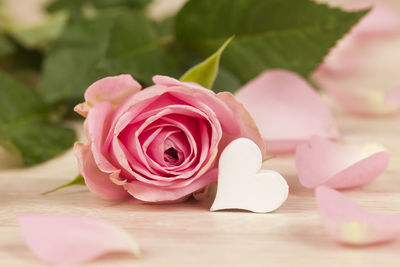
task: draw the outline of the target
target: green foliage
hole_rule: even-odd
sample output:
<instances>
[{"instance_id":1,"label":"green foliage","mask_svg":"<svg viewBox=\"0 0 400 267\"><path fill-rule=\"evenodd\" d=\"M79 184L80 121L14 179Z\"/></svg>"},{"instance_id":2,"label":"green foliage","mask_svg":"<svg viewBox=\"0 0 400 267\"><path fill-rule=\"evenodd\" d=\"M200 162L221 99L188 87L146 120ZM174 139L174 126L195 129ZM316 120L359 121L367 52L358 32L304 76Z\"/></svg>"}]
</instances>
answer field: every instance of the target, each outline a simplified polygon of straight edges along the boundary
<instances>
[{"instance_id":1,"label":"green foliage","mask_svg":"<svg viewBox=\"0 0 400 267\"><path fill-rule=\"evenodd\" d=\"M143 12L137 11L121 15L115 22L115 26L111 32L110 40L106 56L107 61L120 73L131 73L137 79L147 84L151 84L151 78L156 74L175 76L179 75L178 65L174 58L169 57L169 45L173 40L171 35L160 35L154 24L147 19Z\"/></svg>"},{"instance_id":2,"label":"green foliage","mask_svg":"<svg viewBox=\"0 0 400 267\"><path fill-rule=\"evenodd\" d=\"M219 66L221 55L230 42L232 41L233 37L232 37L223 43L223 44L218 50L202 62L198 64L186 71L180 79L182 81L186 81L195 82L203 86L203 87L211 89L213 85L218 74Z\"/></svg>"},{"instance_id":3,"label":"green foliage","mask_svg":"<svg viewBox=\"0 0 400 267\"><path fill-rule=\"evenodd\" d=\"M81 13L82 9L90 7L99 9L106 8L117 7L119 6L133 8L140 8L145 6L151 2L151 0L56 0L51 2L47 8L51 12L62 10L67 10L72 12L76 12Z\"/></svg>"},{"instance_id":4,"label":"green foliage","mask_svg":"<svg viewBox=\"0 0 400 267\"><path fill-rule=\"evenodd\" d=\"M316 67L330 49L366 12L346 12L307 0L234 0L202 0L200 1L189 1L178 14L176 21L176 31L178 40L201 55L206 55L217 48L229 36L236 35L235 39L225 52L222 62L223 66L244 83L248 81L266 69L277 68L289 69L307 77Z\"/></svg>"},{"instance_id":5,"label":"green foliage","mask_svg":"<svg viewBox=\"0 0 400 267\"><path fill-rule=\"evenodd\" d=\"M44 62L42 84L43 95L46 101L50 103L55 103L72 99L76 104L82 101L84 91L90 83L101 77L105 73L101 73L101 61L107 49L110 32L113 25L112 19L108 18L97 18L90 20L86 19L72 20L66 28L47 55Z\"/></svg>"},{"instance_id":6,"label":"green foliage","mask_svg":"<svg viewBox=\"0 0 400 267\"><path fill-rule=\"evenodd\" d=\"M57 155L66 149L70 147L75 139L75 135L73 131L58 124L50 121L47 117L48 111L46 106L38 94L34 91L17 83L5 75L0 72L0 145L4 145L4 147L12 152L18 151L27 165L38 163L46 160Z\"/></svg>"},{"instance_id":7,"label":"green foliage","mask_svg":"<svg viewBox=\"0 0 400 267\"><path fill-rule=\"evenodd\" d=\"M8 55L13 52L15 48L14 47L12 43L4 36L1 36L0 34L0 58L4 57L4 56Z\"/></svg>"},{"instance_id":8,"label":"green foliage","mask_svg":"<svg viewBox=\"0 0 400 267\"><path fill-rule=\"evenodd\" d=\"M218 75L215 81L213 88L212 88L214 92L218 93L219 92L228 91L233 93L238 89L240 88L242 84L241 83L239 79L229 71L224 68L224 67L220 66L219 69Z\"/></svg>"},{"instance_id":9,"label":"green foliage","mask_svg":"<svg viewBox=\"0 0 400 267\"><path fill-rule=\"evenodd\" d=\"M36 89L38 87L40 76L40 72L41 64L43 57L42 51L36 50L28 49L22 46L15 42L10 42L13 46L12 51L1 57L0 62L0 71L4 72L20 83L25 85Z\"/></svg>"},{"instance_id":10,"label":"green foliage","mask_svg":"<svg viewBox=\"0 0 400 267\"><path fill-rule=\"evenodd\" d=\"M46 57L44 64L43 83L43 93L47 103L54 104L63 101L76 104L82 101L84 91L91 83L102 77L124 73L131 73L136 79L150 85L152 76L156 74L162 74L174 76L178 74L176 61L172 59L167 51L169 44L169 38L158 34L156 25L147 19L142 11L121 12L118 16L103 16L92 18L82 18L71 21Z\"/></svg>"}]
</instances>

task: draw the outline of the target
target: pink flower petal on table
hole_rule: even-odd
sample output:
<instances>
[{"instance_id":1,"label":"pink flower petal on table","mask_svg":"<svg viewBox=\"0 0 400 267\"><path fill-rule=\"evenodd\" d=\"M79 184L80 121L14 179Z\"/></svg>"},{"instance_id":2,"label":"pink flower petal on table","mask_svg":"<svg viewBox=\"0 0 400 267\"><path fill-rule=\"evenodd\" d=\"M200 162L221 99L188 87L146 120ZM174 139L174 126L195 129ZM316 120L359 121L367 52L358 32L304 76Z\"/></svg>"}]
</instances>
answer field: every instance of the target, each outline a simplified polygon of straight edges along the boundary
<instances>
[{"instance_id":1,"label":"pink flower petal on table","mask_svg":"<svg viewBox=\"0 0 400 267\"><path fill-rule=\"evenodd\" d=\"M391 50L387 49L383 46L396 41L392 39L400 34L400 14L389 3L374 1L350 1L343 7L347 10L358 10L371 8L371 11L360 20L351 30L329 53L312 77L315 83L326 91L337 100L345 108L352 113L365 116L384 115L394 114L400 111L400 104L391 102L390 92L389 91L394 85L386 81L395 79L395 77L383 79L378 83L374 82L375 79L369 80L370 77L380 77L389 72L384 70L390 67L390 61L386 57L393 57L392 54L385 55L384 50ZM377 57L371 47L374 47L374 43L382 47L383 50L379 52L379 57ZM379 58L374 64L365 62L372 58ZM371 54L364 52L369 50ZM346 84L350 81L354 81L350 84ZM367 68L364 66L372 66Z\"/></svg>"},{"instance_id":2,"label":"pink flower petal on table","mask_svg":"<svg viewBox=\"0 0 400 267\"><path fill-rule=\"evenodd\" d=\"M357 89L346 86L341 86L335 78L330 76L323 72L318 71L318 72L314 74L315 82L321 86L328 94L334 98L348 111L358 115L366 116L389 115L400 112L400 89L396 89L389 91L379 89L371 90L364 90L364 88Z\"/></svg>"},{"instance_id":3,"label":"pink flower petal on table","mask_svg":"<svg viewBox=\"0 0 400 267\"><path fill-rule=\"evenodd\" d=\"M383 151L383 148L376 144L354 145L347 145L332 142L324 138L315 136L310 140L308 144L303 144L298 147L296 153L296 166L300 182L304 187L313 188L321 185L325 185L334 188L347 188L359 186L367 183L371 181L381 174L386 168L389 162L389 155Z\"/></svg>"},{"instance_id":4,"label":"pink flower petal on table","mask_svg":"<svg viewBox=\"0 0 400 267\"><path fill-rule=\"evenodd\" d=\"M359 58L355 55L354 51L358 48L358 43L356 38L351 35L347 35L346 37L338 41L339 42L335 45L324 59L324 61L318 66L317 73L323 73L321 74L331 75L335 77L348 75L355 71L359 63Z\"/></svg>"},{"instance_id":5,"label":"pink flower petal on table","mask_svg":"<svg viewBox=\"0 0 400 267\"><path fill-rule=\"evenodd\" d=\"M314 135L318 135L330 138L336 138L338 134L333 118L329 110L322 101L320 97L310 85L302 78L296 74L285 70L271 70L263 73L240 89L236 95L237 100L243 104L253 117L264 139L267 143L267 150L273 152L280 152L293 151L299 143L303 143L308 140Z\"/></svg>"},{"instance_id":6,"label":"pink flower petal on table","mask_svg":"<svg viewBox=\"0 0 400 267\"><path fill-rule=\"evenodd\" d=\"M346 86L343 87L338 84L335 78L318 71L318 72L314 74L315 81L331 96L335 98L345 109L355 114L366 116L387 115L394 114L400 111L400 94L398 89L387 92L379 89L373 90L367 90L350 88Z\"/></svg>"},{"instance_id":7,"label":"pink flower petal on table","mask_svg":"<svg viewBox=\"0 0 400 267\"><path fill-rule=\"evenodd\" d=\"M18 216L18 221L20 225L25 242L36 256L40 259L49 263L56 264L77 264L86 262L94 259L104 254L114 252L125 252L132 253L137 256L140 254L140 249L128 233L105 221L83 217L64 215L24 214Z\"/></svg>"},{"instance_id":8,"label":"pink flower petal on table","mask_svg":"<svg viewBox=\"0 0 400 267\"><path fill-rule=\"evenodd\" d=\"M339 242L354 245L364 245L380 243L392 241L400 235L400 214L384 214L371 211L359 206L348 199L338 192L328 187L321 186L316 189L316 198L322 221L327 232L332 238Z\"/></svg>"},{"instance_id":9,"label":"pink flower petal on table","mask_svg":"<svg viewBox=\"0 0 400 267\"><path fill-rule=\"evenodd\" d=\"M141 85L137 81L133 79L131 75L126 74L122 74L122 75L106 77L95 82L89 86L85 93L85 102L80 104L76 106L74 110L82 116L86 117L90 108L94 106L96 103L105 101L110 102L113 106L117 106L129 96L134 94L140 91Z\"/></svg>"},{"instance_id":10,"label":"pink flower petal on table","mask_svg":"<svg viewBox=\"0 0 400 267\"><path fill-rule=\"evenodd\" d=\"M350 34L355 36L358 38L363 38L378 37L382 36L395 34L400 33L400 16L395 7L393 7L389 4L384 2L379 2L371 3L371 1L359 1L355 3L344 8L347 10L361 10L371 8L371 10L351 29Z\"/></svg>"},{"instance_id":11,"label":"pink flower petal on table","mask_svg":"<svg viewBox=\"0 0 400 267\"><path fill-rule=\"evenodd\" d=\"M396 88L398 89L393 90L390 92L386 94L385 99L385 104L389 105L390 106L397 106L399 109L400 111L400 88Z\"/></svg>"},{"instance_id":12,"label":"pink flower petal on table","mask_svg":"<svg viewBox=\"0 0 400 267\"><path fill-rule=\"evenodd\" d=\"M323 62L318 68L318 72L324 72L330 75L339 76L350 74L357 69L360 60L359 59L356 54L357 49L368 39L377 39L400 33L400 16L396 10L388 4L383 2L372 3L371 1L350 1L342 7L346 10L353 11L364 10L370 8L371 9L350 31L345 37L340 40L325 58Z\"/></svg>"}]
</instances>

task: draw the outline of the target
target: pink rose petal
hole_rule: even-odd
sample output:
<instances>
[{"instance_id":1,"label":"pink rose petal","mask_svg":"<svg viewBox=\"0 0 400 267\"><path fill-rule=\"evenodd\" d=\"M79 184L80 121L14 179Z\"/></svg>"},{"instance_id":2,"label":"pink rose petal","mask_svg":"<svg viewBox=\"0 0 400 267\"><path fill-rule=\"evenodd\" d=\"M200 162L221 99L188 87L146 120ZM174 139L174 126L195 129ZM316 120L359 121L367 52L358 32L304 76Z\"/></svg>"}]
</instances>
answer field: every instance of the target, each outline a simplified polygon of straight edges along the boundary
<instances>
[{"instance_id":1,"label":"pink rose petal","mask_svg":"<svg viewBox=\"0 0 400 267\"><path fill-rule=\"evenodd\" d=\"M348 75L355 71L359 63L359 59L354 52L357 48L359 44L358 45L357 39L352 36L353 35L349 35L344 38L338 41L336 45L328 54L324 59L324 61L318 66L317 73L328 75L335 77Z\"/></svg>"},{"instance_id":2,"label":"pink rose petal","mask_svg":"<svg viewBox=\"0 0 400 267\"><path fill-rule=\"evenodd\" d=\"M223 101L232 109L237 120L242 122L240 125L240 131L235 135L225 135L221 141L220 144L221 147L224 147L232 141L240 137L248 138L254 141L259 147L261 151L263 158L266 156L267 150L265 143L262 138L255 121L254 120L246 109L243 104L239 103L237 99L229 92L222 92L217 95L219 99Z\"/></svg>"},{"instance_id":3,"label":"pink rose petal","mask_svg":"<svg viewBox=\"0 0 400 267\"><path fill-rule=\"evenodd\" d=\"M133 79L131 75L126 74L122 74L122 75L107 77L99 80L95 82L90 86L88 88L85 93L85 102L80 104L76 106L74 110L82 116L86 117L90 108L94 106L96 103L105 101L110 102L113 106L117 106L124 100L128 97L140 91L141 85L137 81Z\"/></svg>"},{"instance_id":4,"label":"pink rose petal","mask_svg":"<svg viewBox=\"0 0 400 267\"><path fill-rule=\"evenodd\" d=\"M313 188L323 184L335 188L347 188L359 186L367 183L371 181L381 174L386 168L389 162L389 155L383 151L383 148L376 144L366 144L361 146L357 145L347 145L332 142L324 138L315 136L310 140L308 144L303 144L298 147L296 153L296 166L300 182L304 187Z\"/></svg>"},{"instance_id":5,"label":"pink rose petal","mask_svg":"<svg viewBox=\"0 0 400 267\"><path fill-rule=\"evenodd\" d=\"M176 97L183 101L192 105L208 113L210 118L216 116L224 131L231 138L225 138L226 144L235 139L242 137L246 137L252 139L260 148L264 156L266 150L254 121L243 105L237 101L231 93L225 92L217 94L217 98L214 97L215 93L197 84L189 82L182 82L166 76L154 76L153 80L156 85L161 85L173 87L179 86L183 86L187 87L186 94L181 93L177 94L170 87L170 92ZM201 90L203 94L200 94L193 89Z\"/></svg>"},{"instance_id":6,"label":"pink rose petal","mask_svg":"<svg viewBox=\"0 0 400 267\"><path fill-rule=\"evenodd\" d=\"M400 214L396 214L392 215L379 213L367 210L359 206L348 199L338 192L327 187L321 186L316 189L316 197L322 221L327 232L332 238L341 243L356 245L364 245L380 243L392 241L400 235Z\"/></svg>"},{"instance_id":7,"label":"pink rose petal","mask_svg":"<svg viewBox=\"0 0 400 267\"><path fill-rule=\"evenodd\" d=\"M108 102L102 102L97 104L97 105L90 109L86 122L88 138L91 142L91 147L93 154L95 160L99 169L105 172L114 172L118 169L110 162L108 153L102 153L104 148L102 145L103 144L110 126L113 112L112 104Z\"/></svg>"},{"instance_id":8,"label":"pink rose petal","mask_svg":"<svg viewBox=\"0 0 400 267\"><path fill-rule=\"evenodd\" d=\"M385 100L384 100L386 105L391 106L398 107L400 111L400 88L396 88L398 89L393 90L387 94L386 95Z\"/></svg>"},{"instance_id":9,"label":"pink rose petal","mask_svg":"<svg viewBox=\"0 0 400 267\"><path fill-rule=\"evenodd\" d=\"M213 92L212 91L196 83L190 82L183 82L173 78L166 76L159 75L155 75L152 79L155 85L161 85L171 87L185 87L192 88L209 91L209 92Z\"/></svg>"},{"instance_id":10,"label":"pink rose petal","mask_svg":"<svg viewBox=\"0 0 400 267\"><path fill-rule=\"evenodd\" d=\"M22 214L18 216L18 221L20 225L25 242L36 256L40 259L49 263L56 264L77 264L86 262L94 259L104 254L114 252L125 252L132 253L138 256L140 251L138 246L128 233L107 222L90 218L65 215Z\"/></svg>"},{"instance_id":11,"label":"pink rose petal","mask_svg":"<svg viewBox=\"0 0 400 267\"><path fill-rule=\"evenodd\" d=\"M197 164L195 168L186 172L181 172L181 175L174 177L164 177L150 173L148 169L140 165L141 163L133 157L129 157L131 160L132 167L142 174L154 179L142 178L139 174L134 174L135 178L145 183L163 185L167 184L177 179L188 178L188 176L191 176L196 172L203 166L201 163L205 163L208 153L209 148L216 150L216 144L220 139L213 140L213 142L209 142L208 137L206 129L201 130L204 127L200 127L200 132L202 136L199 140L204 140L199 150L202 153L199 155L198 162L201 164ZM133 135L128 135L132 138L137 135L141 133L143 129L157 119L157 117L151 117L138 128ZM182 121L176 120L178 119L172 120L166 116L162 118L164 121L172 123L179 127L184 127ZM121 165L128 169L128 165L126 161L122 154L118 153L119 156L117 157ZM118 151L118 146L123 145L116 138L113 146L114 152ZM219 129L212 135L219 137L221 134ZM209 154L213 157L208 157L208 161L212 160L215 156L213 152ZM170 113L169 109L165 109L161 112L166 113ZM198 119L199 126L203 125L202 121ZM124 154L128 154L128 150L126 148L122 150L126 150ZM189 134L196 131L187 131L188 136ZM187 108L189 112L190 107L187 107ZM129 151L134 151L132 146L132 149ZM204 168L202 168L202 172L204 172ZM136 147L140 147L139 145ZM199 176L198 174L195 176Z\"/></svg>"},{"instance_id":12,"label":"pink rose petal","mask_svg":"<svg viewBox=\"0 0 400 267\"><path fill-rule=\"evenodd\" d=\"M313 76L316 82L331 96L338 100L339 103L350 112L355 114L364 116L387 115L394 114L400 112L400 94L400 90L396 89L388 92L380 89L372 90L364 90L364 88L357 89L344 86L342 87L335 78L322 71L318 71Z\"/></svg>"},{"instance_id":13,"label":"pink rose petal","mask_svg":"<svg viewBox=\"0 0 400 267\"><path fill-rule=\"evenodd\" d=\"M381 1L379 2L371 3L371 1L360 1L354 5L350 5L345 9L350 10L360 10L364 9L371 8L367 15L364 16L353 28L349 34L359 37L357 38L365 38L376 37L395 34L400 33L400 16L396 9L387 3Z\"/></svg>"},{"instance_id":14,"label":"pink rose petal","mask_svg":"<svg viewBox=\"0 0 400 267\"><path fill-rule=\"evenodd\" d=\"M391 91L393 84L387 82L387 80L395 80L395 77L391 77L379 79L380 76L385 77L385 68L390 69L390 61L385 57L393 57L392 54L385 55L383 51L388 50L385 45L395 42L393 38L400 34L400 14L389 3L374 1L351 1L343 7L347 10L358 10L371 8L371 11L360 20L342 40L332 49L313 75L312 78L316 84L326 91L337 100L346 109L352 113L363 116L386 115L394 114L400 112L400 102L392 102ZM379 56L375 55L374 50L370 49L375 46L383 48L378 52ZM370 58L377 58L374 63L367 63ZM378 79L369 80L370 77L378 77ZM346 84L351 80L351 84Z\"/></svg>"},{"instance_id":15,"label":"pink rose petal","mask_svg":"<svg viewBox=\"0 0 400 267\"><path fill-rule=\"evenodd\" d=\"M130 195L120 186L111 181L111 175L117 176L114 180L118 178L119 171L117 171L112 174L106 173L101 171L97 166L90 148L90 145L85 145L77 142L74 146L74 153L78 160L78 167L81 174L84 178L87 186L91 191L100 197L104 199L111 200L115 200L124 199Z\"/></svg>"},{"instance_id":16,"label":"pink rose petal","mask_svg":"<svg viewBox=\"0 0 400 267\"><path fill-rule=\"evenodd\" d=\"M118 199L127 196L126 190L138 200L164 202L181 200L200 188L204 187L216 179L217 175L210 175L217 166L218 158L227 140L244 136L253 139L265 152L265 145L252 119L242 106L229 94L217 94L194 83L182 82L166 76L154 76L155 85L137 92L132 92L123 99L119 99L114 104L112 99L99 98L99 94L90 95L89 93L110 92L110 87L100 91L98 83L89 88L85 100L92 99L89 104L98 100L89 110L85 124L85 134L88 139L87 145L77 144L75 149L80 165L80 170L90 190L101 197L108 199ZM99 81L111 86L113 77L119 81L116 76ZM117 86L125 87L123 83Z\"/></svg>"},{"instance_id":17,"label":"pink rose petal","mask_svg":"<svg viewBox=\"0 0 400 267\"><path fill-rule=\"evenodd\" d=\"M137 199L147 202L156 202L175 201L179 202L183 198L217 180L218 174L218 170L214 168L195 180L191 179L190 183L183 185L185 186L174 188L167 188L158 187L138 181L129 182L124 185L125 189Z\"/></svg>"},{"instance_id":18,"label":"pink rose petal","mask_svg":"<svg viewBox=\"0 0 400 267\"><path fill-rule=\"evenodd\" d=\"M219 125L217 121L211 124L210 119L215 120L212 118L208 119L202 112L189 106L172 105L174 106L168 106L161 110L159 113L149 117L140 127L132 128L134 129L127 128L122 132L122 136L120 138L126 146L127 150L132 152L140 162L146 165L146 171L146 176L159 180L166 180L171 181L177 179L186 178L193 175L206 159L209 148L214 150L222 135L220 127L212 127L209 129L206 125L216 126ZM188 170L173 178L169 177L166 178L159 175L155 175L151 173L147 173L147 170L151 170L151 169L145 155L141 149L136 149L137 147L141 147L139 140L139 136L146 127L154 121L156 121L160 118L163 118L161 120L166 122L170 121L171 125L178 127L184 127L184 125L193 125L196 129L200 126L205 126L199 128L199 132L204 140L200 149L201 153L201 157L198 159L200 164L194 170ZM209 143L208 136L208 130L212 133L213 141ZM158 146L164 151L164 147L159 144ZM188 135L196 131L187 131ZM208 120L208 125L203 123ZM196 121L192 119L196 117ZM163 155L165 153L157 153Z\"/></svg>"},{"instance_id":19,"label":"pink rose petal","mask_svg":"<svg viewBox=\"0 0 400 267\"><path fill-rule=\"evenodd\" d=\"M318 135L330 138L336 138L338 134L332 115L319 96L311 86L302 78L296 74L285 70L271 70L263 73L240 89L236 95L236 97L247 109L254 119L264 139L267 143L267 150L271 152L280 152L291 151L295 149L297 145L306 141L314 135Z\"/></svg>"}]
</instances>

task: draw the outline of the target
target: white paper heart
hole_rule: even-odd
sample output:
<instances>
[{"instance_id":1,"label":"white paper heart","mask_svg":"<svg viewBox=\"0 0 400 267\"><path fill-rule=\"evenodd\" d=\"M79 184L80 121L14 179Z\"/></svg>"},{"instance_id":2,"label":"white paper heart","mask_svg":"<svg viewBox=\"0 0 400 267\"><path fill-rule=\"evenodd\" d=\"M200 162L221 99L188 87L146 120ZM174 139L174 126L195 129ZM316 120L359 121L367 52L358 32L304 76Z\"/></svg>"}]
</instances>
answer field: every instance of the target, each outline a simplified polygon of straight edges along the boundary
<instances>
[{"instance_id":1,"label":"white paper heart","mask_svg":"<svg viewBox=\"0 0 400 267\"><path fill-rule=\"evenodd\" d=\"M289 189L286 181L279 173L269 170L260 170L262 166L262 154L258 146L252 140L245 138L239 138L230 143L221 154L219 162L219 170L217 194L214 202L210 210L213 211L224 209L241 209L261 213L270 212L277 209L284 203L287 198Z\"/></svg>"}]
</instances>

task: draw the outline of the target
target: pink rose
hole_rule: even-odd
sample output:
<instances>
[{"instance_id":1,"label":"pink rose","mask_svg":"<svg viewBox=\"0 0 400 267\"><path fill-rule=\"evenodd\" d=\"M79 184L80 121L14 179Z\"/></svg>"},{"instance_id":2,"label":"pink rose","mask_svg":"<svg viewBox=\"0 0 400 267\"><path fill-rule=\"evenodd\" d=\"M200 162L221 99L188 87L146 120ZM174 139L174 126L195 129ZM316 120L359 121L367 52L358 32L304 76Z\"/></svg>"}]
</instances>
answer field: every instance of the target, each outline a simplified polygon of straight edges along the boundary
<instances>
[{"instance_id":1,"label":"pink rose","mask_svg":"<svg viewBox=\"0 0 400 267\"><path fill-rule=\"evenodd\" d=\"M141 86L129 75L121 75L98 80L85 91L85 102L76 106L74 110L85 117L85 133L88 140L87 144L75 143L74 150L78 160L79 169L88 187L92 192L105 199L122 199L130 195L142 201L152 202L181 200L192 193L206 186L217 179L217 166L219 154L230 141L240 137L246 137L253 140L265 155L265 145L252 118L242 105L236 101L232 94L225 92L217 94L194 83L182 82L169 77L161 76L152 77L155 85L141 90Z\"/></svg>"}]
</instances>

